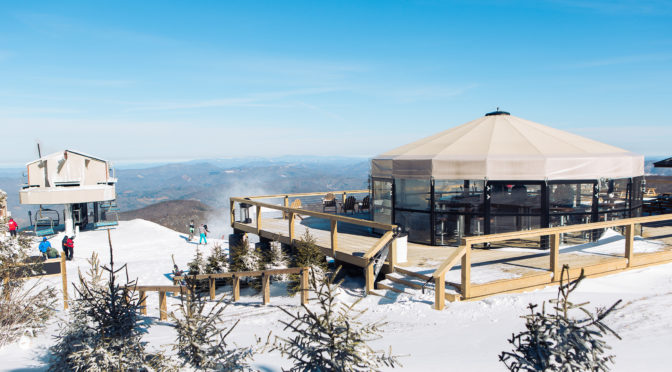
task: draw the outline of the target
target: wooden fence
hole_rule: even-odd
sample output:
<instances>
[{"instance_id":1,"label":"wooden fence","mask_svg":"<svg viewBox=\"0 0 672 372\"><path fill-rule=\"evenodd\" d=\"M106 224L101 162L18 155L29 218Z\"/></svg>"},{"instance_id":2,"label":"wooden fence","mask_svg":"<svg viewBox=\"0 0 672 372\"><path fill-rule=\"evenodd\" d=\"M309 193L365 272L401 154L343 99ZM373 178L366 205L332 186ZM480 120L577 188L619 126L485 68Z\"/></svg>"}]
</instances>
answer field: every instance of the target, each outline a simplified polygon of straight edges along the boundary
<instances>
[{"instance_id":1,"label":"wooden fence","mask_svg":"<svg viewBox=\"0 0 672 372\"><path fill-rule=\"evenodd\" d=\"M137 286L133 287L139 292L141 311L145 316L147 313L146 298L146 292L158 292L159 300L160 320L167 320L167 313L166 293L172 293L175 295L188 295L189 287L182 285L177 285L181 281L187 279L208 280L209 288L209 295L211 300L215 300L216 284L216 279L231 278L232 280L233 302L240 300L240 279L244 277L261 277L262 285L262 301L264 305L270 303L270 279L272 275L293 274L297 274L301 275L300 285L301 299L301 304L308 304L309 282L309 268L305 267L300 268L276 269L259 271L231 272L212 274L206 274L190 276L177 276L173 278L176 285L169 286Z\"/></svg>"},{"instance_id":2,"label":"wooden fence","mask_svg":"<svg viewBox=\"0 0 672 372\"><path fill-rule=\"evenodd\" d=\"M44 274L40 274L29 276L20 276L12 279L22 280L27 279L31 279L47 277L60 276L62 280L63 303L64 309L68 309L68 301L66 259L62 254L60 258L56 258L44 260L40 258L34 262L27 262L20 265L25 267L33 265L41 265L44 270ZM4 281L7 286L10 278L5 276ZM8 291L6 295L10 295Z\"/></svg>"},{"instance_id":3,"label":"wooden fence","mask_svg":"<svg viewBox=\"0 0 672 372\"><path fill-rule=\"evenodd\" d=\"M373 257L389 244L390 248L387 261L388 272L392 272L396 263L396 241L394 233L397 229L396 225L382 223L340 215L289 207L289 198L305 196L315 196L326 195L327 192L284 194L230 198L230 216L231 226L235 229L256 234L260 236L267 235L282 241L284 237L264 232L260 209L266 208L283 212L288 219L286 244L293 244L296 239L295 228L295 216L300 215L305 215L330 221L330 245L324 253L340 261L364 268L367 293L374 289L374 262ZM385 232L381 238L361 257L350 254L339 250L338 235L338 223L346 223L381 230ZM244 203L256 208L256 226L235 221L235 209L236 203ZM348 194L368 193L368 190L351 190L347 191L331 191L334 195L341 194L344 201ZM260 201L256 199L279 199L284 199L284 206Z\"/></svg>"},{"instance_id":4,"label":"wooden fence","mask_svg":"<svg viewBox=\"0 0 672 372\"><path fill-rule=\"evenodd\" d=\"M560 278L561 267L559 263L560 252L559 248L561 234L625 226L624 258L616 258L603 263L586 267L586 275L592 275L665 261L672 260L672 255L665 251L663 256L648 254L634 255L634 247L635 225L653 222L668 221L672 220L672 214L631 218L619 220L522 231L469 237L463 238L459 247L449 258L442 263L432 275L435 283L435 308L440 311L445 305L445 274L461 260L461 284L454 284L460 293L459 299L469 299L507 291L551 284L557 284ZM538 238L548 235L551 244L549 257L550 263L549 273L546 273L509 280L503 280L474 286L471 282L471 258L473 245L477 244L498 242L515 239ZM582 267L571 269L570 274L576 274Z\"/></svg>"}]
</instances>

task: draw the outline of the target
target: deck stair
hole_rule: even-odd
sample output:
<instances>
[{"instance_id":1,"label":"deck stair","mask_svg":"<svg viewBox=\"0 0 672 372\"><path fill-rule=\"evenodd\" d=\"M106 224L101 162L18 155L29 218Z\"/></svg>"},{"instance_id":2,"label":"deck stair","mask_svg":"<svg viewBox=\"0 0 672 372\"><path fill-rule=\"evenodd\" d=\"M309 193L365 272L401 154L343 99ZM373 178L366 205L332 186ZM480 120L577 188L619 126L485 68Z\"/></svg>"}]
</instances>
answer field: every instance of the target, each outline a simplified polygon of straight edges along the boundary
<instances>
[{"instance_id":1,"label":"deck stair","mask_svg":"<svg viewBox=\"0 0 672 372\"><path fill-rule=\"evenodd\" d=\"M424 286L424 292L433 294L435 286L433 281L430 276L406 270L395 268L395 272L386 274L384 280L377 282L377 289L406 294L411 296L418 297L423 294L422 290ZM456 289L447 282L446 289L446 299L451 302L460 301L460 295Z\"/></svg>"}]
</instances>

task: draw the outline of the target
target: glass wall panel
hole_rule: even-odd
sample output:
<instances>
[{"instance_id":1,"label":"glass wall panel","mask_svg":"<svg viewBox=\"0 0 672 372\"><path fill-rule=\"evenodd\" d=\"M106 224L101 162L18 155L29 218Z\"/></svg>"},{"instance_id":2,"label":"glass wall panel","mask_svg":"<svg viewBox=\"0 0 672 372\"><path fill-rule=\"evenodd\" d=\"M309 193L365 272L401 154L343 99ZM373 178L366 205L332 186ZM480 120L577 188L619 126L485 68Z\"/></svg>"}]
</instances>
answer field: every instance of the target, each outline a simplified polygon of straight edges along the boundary
<instances>
[{"instance_id":1,"label":"glass wall panel","mask_svg":"<svg viewBox=\"0 0 672 372\"><path fill-rule=\"evenodd\" d=\"M630 179L611 179L601 183L598 200L599 204L598 209L599 211L600 221L609 221L614 219L614 216L624 214L620 212L628 211L630 207L630 192L631 188Z\"/></svg>"},{"instance_id":2,"label":"glass wall panel","mask_svg":"<svg viewBox=\"0 0 672 372\"><path fill-rule=\"evenodd\" d=\"M392 224L392 180L377 180L373 179L373 204L371 209L373 214L373 220L381 223Z\"/></svg>"},{"instance_id":3,"label":"glass wall panel","mask_svg":"<svg viewBox=\"0 0 672 372\"><path fill-rule=\"evenodd\" d=\"M395 223L400 227L402 231L408 234L408 240L414 242L425 244L431 244L431 213L415 212L406 212L397 210L395 213Z\"/></svg>"},{"instance_id":4,"label":"glass wall panel","mask_svg":"<svg viewBox=\"0 0 672 372\"><path fill-rule=\"evenodd\" d=\"M549 222L551 227L569 225L581 223L586 223L591 221L593 198L593 183L569 183L563 182L556 184L549 184Z\"/></svg>"},{"instance_id":5,"label":"glass wall panel","mask_svg":"<svg viewBox=\"0 0 672 372\"><path fill-rule=\"evenodd\" d=\"M425 180L411 179L395 179L395 208L418 210L429 211L431 203L431 186L429 178Z\"/></svg>"},{"instance_id":6,"label":"glass wall panel","mask_svg":"<svg viewBox=\"0 0 672 372\"><path fill-rule=\"evenodd\" d=\"M482 213L483 207L483 191L484 181L440 180L435 180L435 212L442 212Z\"/></svg>"}]
</instances>

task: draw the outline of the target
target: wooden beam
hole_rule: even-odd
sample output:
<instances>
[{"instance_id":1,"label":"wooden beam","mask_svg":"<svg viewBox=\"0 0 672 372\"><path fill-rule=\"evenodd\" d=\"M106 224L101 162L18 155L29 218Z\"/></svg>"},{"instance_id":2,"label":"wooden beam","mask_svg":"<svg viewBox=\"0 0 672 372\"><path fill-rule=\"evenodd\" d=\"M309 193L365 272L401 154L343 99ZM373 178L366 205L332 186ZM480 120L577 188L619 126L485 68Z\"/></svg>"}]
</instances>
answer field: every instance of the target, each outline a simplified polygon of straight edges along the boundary
<instances>
[{"instance_id":1,"label":"wooden beam","mask_svg":"<svg viewBox=\"0 0 672 372\"><path fill-rule=\"evenodd\" d=\"M393 238L392 242L390 244L390 248L388 256L388 268L386 273L393 273L397 264L397 239Z\"/></svg>"},{"instance_id":2,"label":"wooden beam","mask_svg":"<svg viewBox=\"0 0 672 372\"><path fill-rule=\"evenodd\" d=\"M546 284L550 285L554 282L550 272L542 272L544 273L533 275L527 275L519 278L499 280L479 285L473 285L471 288L470 297L477 297L494 294L505 292L511 290L537 286ZM556 281L559 281L559 277Z\"/></svg>"},{"instance_id":3,"label":"wooden beam","mask_svg":"<svg viewBox=\"0 0 672 372\"><path fill-rule=\"evenodd\" d=\"M235 202L232 200L230 200L230 222L232 227L234 226L235 218Z\"/></svg>"},{"instance_id":4,"label":"wooden beam","mask_svg":"<svg viewBox=\"0 0 672 372\"><path fill-rule=\"evenodd\" d=\"M292 245L295 239L295 225L294 227L295 214L294 212L290 212L289 215L289 236L290 242L292 242Z\"/></svg>"},{"instance_id":5,"label":"wooden beam","mask_svg":"<svg viewBox=\"0 0 672 372\"><path fill-rule=\"evenodd\" d=\"M339 194L345 193L356 194L362 194L369 193L368 188L363 190L345 190L329 191L315 192L303 193L281 194L265 195L251 196L239 197L242 198L249 198L250 200L261 199L270 199L286 197L292 197L315 196L325 195L328 193L333 193L334 195Z\"/></svg>"},{"instance_id":6,"label":"wooden beam","mask_svg":"<svg viewBox=\"0 0 672 372\"><path fill-rule=\"evenodd\" d=\"M631 267L633 262L634 250L634 224L630 224L626 226L625 243L625 258L628 260L627 267Z\"/></svg>"},{"instance_id":7,"label":"wooden beam","mask_svg":"<svg viewBox=\"0 0 672 372\"><path fill-rule=\"evenodd\" d=\"M550 270L553 275L552 280L556 281L560 281L561 268L559 263L559 259L560 233L555 233L550 236Z\"/></svg>"},{"instance_id":8,"label":"wooden beam","mask_svg":"<svg viewBox=\"0 0 672 372\"><path fill-rule=\"evenodd\" d=\"M309 268L305 267L303 267L301 273L301 304L304 305L308 304L309 292Z\"/></svg>"},{"instance_id":9,"label":"wooden beam","mask_svg":"<svg viewBox=\"0 0 672 372\"><path fill-rule=\"evenodd\" d=\"M445 273L443 273L437 277L434 277L435 287L435 310L442 310L445 306Z\"/></svg>"},{"instance_id":10,"label":"wooden beam","mask_svg":"<svg viewBox=\"0 0 672 372\"><path fill-rule=\"evenodd\" d=\"M447 260L442 263L432 275L435 279L440 276L445 276L445 273L451 269L464 255L467 249L467 245L460 246L449 256Z\"/></svg>"},{"instance_id":11,"label":"wooden beam","mask_svg":"<svg viewBox=\"0 0 672 372\"><path fill-rule=\"evenodd\" d=\"M330 233L331 241L331 247L332 253L331 257L335 258L336 254L336 252L338 249L338 230L337 226L338 222L335 220L331 220L331 235Z\"/></svg>"},{"instance_id":12,"label":"wooden beam","mask_svg":"<svg viewBox=\"0 0 672 372\"><path fill-rule=\"evenodd\" d=\"M139 291L143 291L147 292L154 291L158 292L159 291L176 293L180 293L181 290L184 289L186 290L186 287L182 286L164 286L158 285L160 286L135 286L134 289Z\"/></svg>"},{"instance_id":13,"label":"wooden beam","mask_svg":"<svg viewBox=\"0 0 672 372\"><path fill-rule=\"evenodd\" d=\"M211 277L208 278L209 284L209 289L210 299L213 300L216 298L216 282L215 278Z\"/></svg>"},{"instance_id":14,"label":"wooden beam","mask_svg":"<svg viewBox=\"0 0 672 372\"><path fill-rule=\"evenodd\" d=\"M230 278L234 276L243 277L253 277L260 276L266 273L270 275L293 274L297 274L301 272L302 268L294 267L296 268L274 269L255 271L249 271L229 272L209 274L202 274L191 276L175 276L174 279L178 281L189 278L200 280L213 278L215 279ZM175 288L179 291L180 286L138 286L138 288Z\"/></svg>"},{"instance_id":15,"label":"wooden beam","mask_svg":"<svg viewBox=\"0 0 672 372\"><path fill-rule=\"evenodd\" d=\"M373 261L370 261L368 265L364 268L365 274L365 289L367 296L374 288L375 279L374 274L374 268Z\"/></svg>"},{"instance_id":16,"label":"wooden beam","mask_svg":"<svg viewBox=\"0 0 672 372\"><path fill-rule=\"evenodd\" d=\"M262 224L261 211L261 206L256 206L256 220L257 236L260 233Z\"/></svg>"},{"instance_id":17,"label":"wooden beam","mask_svg":"<svg viewBox=\"0 0 672 372\"><path fill-rule=\"evenodd\" d=\"M233 300L234 302L239 301L240 297L240 277L235 275L231 278L233 278L232 286L233 292Z\"/></svg>"},{"instance_id":18,"label":"wooden beam","mask_svg":"<svg viewBox=\"0 0 672 372\"><path fill-rule=\"evenodd\" d=\"M262 301L263 305L267 305L270 301L270 278L271 276L267 274L263 274L261 278L262 278L262 297L263 297Z\"/></svg>"},{"instance_id":19,"label":"wooden beam","mask_svg":"<svg viewBox=\"0 0 672 372\"><path fill-rule=\"evenodd\" d=\"M388 231L364 254L363 258L368 259L369 259L379 252L382 249L394 238L394 234L393 231Z\"/></svg>"},{"instance_id":20,"label":"wooden beam","mask_svg":"<svg viewBox=\"0 0 672 372\"><path fill-rule=\"evenodd\" d=\"M68 309L69 305L68 304L67 273L66 266L65 255L61 255L60 266L62 281L63 299L64 305L64 309Z\"/></svg>"},{"instance_id":21,"label":"wooden beam","mask_svg":"<svg viewBox=\"0 0 672 372\"><path fill-rule=\"evenodd\" d=\"M166 292L162 291L159 291L159 302L160 316L160 320L166 320L167 318L167 311L166 296Z\"/></svg>"},{"instance_id":22,"label":"wooden beam","mask_svg":"<svg viewBox=\"0 0 672 372\"><path fill-rule=\"evenodd\" d=\"M147 313L146 302L146 298L145 291L139 291L139 305L141 308L141 314L146 315Z\"/></svg>"},{"instance_id":23,"label":"wooden beam","mask_svg":"<svg viewBox=\"0 0 672 372\"><path fill-rule=\"evenodd\" d=\"M470 270L471 272L471 245L467 244L465 247L464 255L462 256L461 267L461 289L462 295L464 299L468 299L471 295Z\"/></svg>"}]
</instances>

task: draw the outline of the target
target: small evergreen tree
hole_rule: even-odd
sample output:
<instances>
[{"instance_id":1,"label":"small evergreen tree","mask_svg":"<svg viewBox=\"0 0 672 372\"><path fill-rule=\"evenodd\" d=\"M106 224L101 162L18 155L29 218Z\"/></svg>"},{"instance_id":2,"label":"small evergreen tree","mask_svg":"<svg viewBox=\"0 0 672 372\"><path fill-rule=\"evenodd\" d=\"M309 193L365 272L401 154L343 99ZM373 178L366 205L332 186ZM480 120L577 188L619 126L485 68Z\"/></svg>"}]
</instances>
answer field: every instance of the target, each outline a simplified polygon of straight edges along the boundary
<instances>
[{"instance_id":1,"label":"small evergreen tree","mask_svg":"<svg viewBox=\"0 0 672 372\"><path fill-rule=\"evenodd\" d=\"M256 248L246 239L243 239L237 244L230 247L230 262L229 267L231 272L244 271L256 271L262 269L262 254L260 250ZM255 289L260 289L261 287L260 279L257 277L245 277L240 281Z\"/></svg>"},{"instance_id":2,"label":"small evergreen tree","mask_svg":"<svg viewBox=\"0 0 672 372\"><path fill-rule=\"evenodd\" d=\"M77 371L122 371L126 370L141 371L157 370L166 368L161 355L148 353L145 349L146 343L141 342L142 334L146 332L146 325L141 321L139 300L135 290L135 282L126 279L126 283L120 284L117 279L118 272L125 268L125 265L118 269L114 266L112 246L110 241L110 267L99 266L95 254L90 261L92 265L88 279L79 273L80 285L75 285L76 297L71 303L70 319L57 337L57 342L51 349L50 371L72 370ZM101 279L107 273L107 282Z\"/></svg>"},{"instance_id":3,"label":"small evergreen tree","mask_svg":"<svg viewBox=\"0 0 672 372\"><path fill-rule=\"evenodd\" d=\"M222 248L221 243L215 243L210 256L207 258L205 266L205 273L210 274L226 272L228 271L228 259Z\"/></svg>"},{"instance_id":4,"label":"small evergreen tree","mask_svg":"<svg viewBox=\"0 0 672 372\"><path fill-rule=\"evenodd\" d=\"M569 296L585 277L582 269L579 279L569 281L569 267L564 264L562 272L557 298L549 301L553 306L553 313L546 313L543 302L541 312L535 311L538 305L528 304L530 314L522 317L526 320L526 330L512 336L508 341L516 348L512 352L501 352L499 359L511 371L608 371L615 358L613 355L604 355L609 346L602 338L609 332L620 339L618 335L603 322L622 300L617 301L608 310L600 309L594 314L583 307L589 303L575 304L569 301ZM571 310L578 310L583 316L579 319L570 316Z\"/></svg>"},{"instance_id":5,"label":"small evergreen tree","mask_svg":"<svg viewBox=\"0 0 672 372\"><path fill-rule=\"evenodd\" d=\"M181 303L177 305L180 317L171 312L169 317L174 321L177 334L176 343L172 346L182 363L180 368L189 367L199 370L216 371L244 371L250 369L248 362L255 353L255 347L229 348L225 340L238 323L229 328L218 328L217 325L223 322L222 313L226 307L221 299L214 303L210 309L206 312L207 303L196 289L196 281L187 277L186 282L189 292L181 297Z\"/></svg>"},{"instance_id":6,"label":"small evergreen tree","mask_svg":"<svg viewBox=\"0 0 672 372\"><path fill-rule=\"evenodd\" d=\"M282 248L281 242L274 241L270 243L270 248L265 256L266 257L266 261L264 265L265 269L269 270L276 269L286 269L289 265L289 261L285 253ZM277 281L284 281L288 280L289 276L288 274L281 274L277 275L272 275L270 280Z\"/></svg>"},{"instance_id":7,"label":"small evergreen tree","mask_svg":"<svg viewBox=\"0 0 672 372\"><path fill-rule=\"evenodd\" d=\"M293 259L293 267L311 267L311 275L315 275L317 283L321 283L327 270L326 257L321 251L314 238L307 229L303 236L295 244L295 253ZM292 274L290 277L291 282L288 287L288 291L292 295L296 294L300 289L300 275L296 274Z\"/></svg>"},{"instance_id":8,"label":"small evergreen tree","mask_svg":"<svg viewBox=\"0 0 672 372\"><path fill-rule=\"evenodd\" d=\"M380 351L374 351L367 343L381 337L383 322L367 323L358 320L367 310L354 310L361 298L349 306L337 300L339 284L333 282L340 268L331 277L324 275L322 281L318 282L311 269L311 284L317 296L317 308L313 310L307 305L303 305L303 312L292 313L281 306L281 310L290 316L290 321L280 321L293 333L289 338L276 337L272 350L278 350L295 364L289 371L376 371L383 367L392 367L400 366L397 356Z\"/></svg>"},{"instance_id":9,"label":"small evergreen tree","mask_svg":"<svg viewBox=\"0 0 672 372\"><path fill-rule=\"evenodd\" d=\"M35 337L46 326L48 319L55 313L56 291L51 286L43 286L40 279L29 281L23 280L22 277L32 276L41 273L42 265L40 261L25 265L30 260L29 253L32 239L24 235L18 235L18 239L9 239L0 233L0 347L13 342L23 336Z\"/></svg>"},{"instance_id":10,"label":"small evergreen tree","mask_svg":"<svg viewBox=\"0 0 672 372\"><path fill-rule=\"evenodd\" d=\"M187 264L189 272L189 275L197 275L205 273L205 262L202 253L197 246L196 250L195 255L193 260Z\"/></svg>"}]
</instances>

